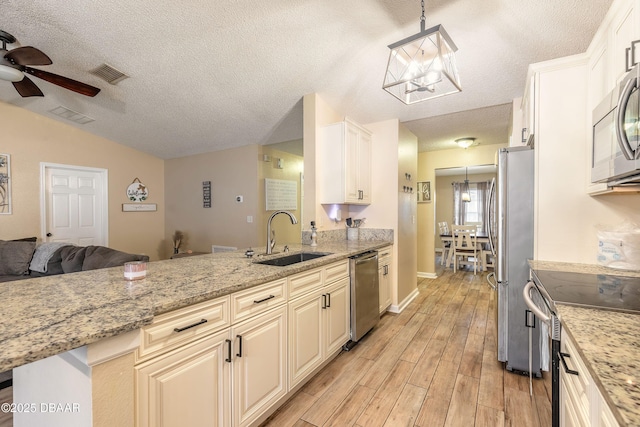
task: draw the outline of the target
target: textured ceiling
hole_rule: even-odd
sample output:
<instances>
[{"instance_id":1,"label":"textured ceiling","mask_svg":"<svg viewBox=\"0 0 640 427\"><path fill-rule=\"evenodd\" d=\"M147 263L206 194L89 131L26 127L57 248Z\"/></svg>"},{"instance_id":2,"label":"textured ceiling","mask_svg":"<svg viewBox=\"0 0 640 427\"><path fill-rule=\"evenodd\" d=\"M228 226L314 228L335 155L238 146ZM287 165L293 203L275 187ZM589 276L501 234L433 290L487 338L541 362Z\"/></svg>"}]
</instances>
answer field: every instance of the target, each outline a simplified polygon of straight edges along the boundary
<instances>
[{"instance_id":1,"label":"textured ceiling","mask_svg":"<svg viewBox=\"0 0 640 427\"><path fill-rule=\"evenodd\" d=\"M463 92L407 107L381 89L388 53L387 45L419 31L420 2L416 0L273 0L262 2L239 0L192 0L184 2L161 0L112 0L98 1L4 0L0 3L1 29L14 35L18 42L8 48L31 45L50 55L54 64L40 68L100 87L102 92L90 99L34 78L45 98L20 98L9 82L0 81L0 100L57 119L48 111L61 105L96 119L87 125L68 124L162 158L171 158L250 144L260 144L300 138L302 125L298 119L303 95L316 92L334 108L362 123L398 118L418 135L422 151L432 143L444 148L444 138L475 136L491 143L507 136L508 109L503 105L522 95L528 64L585 51L612 0L589 0L586 8L581 0L439 0L426 2L426 27L442 24L459 48L457 59L463 87ZM131 76L116 85L110 85L88 72L105 62ZM494 126L483 126L488 117Z\"/></svg>"}]
</instances>

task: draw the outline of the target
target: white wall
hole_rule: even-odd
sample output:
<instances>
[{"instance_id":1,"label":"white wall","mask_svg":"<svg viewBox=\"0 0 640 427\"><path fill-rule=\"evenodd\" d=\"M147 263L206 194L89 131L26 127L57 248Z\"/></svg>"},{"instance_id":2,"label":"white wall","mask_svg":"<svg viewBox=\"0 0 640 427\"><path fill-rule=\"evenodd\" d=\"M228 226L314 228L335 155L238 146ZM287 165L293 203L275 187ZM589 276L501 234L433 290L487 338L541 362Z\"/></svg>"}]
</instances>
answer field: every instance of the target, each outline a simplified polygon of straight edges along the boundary
<instances>
[{"instance_id":1,"label":"white wall","mask_svg":"<svg viewBox=\"0 0 640 427\"><path fill-rule=\"evenodd\" d=\"M625 221L630 221L640 224L640 194L591 196L585 192L588 180L586 164L591 139L589 131L591 114L587 109L587 79L586 56L577 56L563 60L564 66L559 68L557 61L532 66L539 71L537 108L539 113L539 118L536 124L535 149L536 163L535 244L534 257L539 260L593 264L597 263L597 229L599 225L614 227Z\"/></svg>"}]
</instances>

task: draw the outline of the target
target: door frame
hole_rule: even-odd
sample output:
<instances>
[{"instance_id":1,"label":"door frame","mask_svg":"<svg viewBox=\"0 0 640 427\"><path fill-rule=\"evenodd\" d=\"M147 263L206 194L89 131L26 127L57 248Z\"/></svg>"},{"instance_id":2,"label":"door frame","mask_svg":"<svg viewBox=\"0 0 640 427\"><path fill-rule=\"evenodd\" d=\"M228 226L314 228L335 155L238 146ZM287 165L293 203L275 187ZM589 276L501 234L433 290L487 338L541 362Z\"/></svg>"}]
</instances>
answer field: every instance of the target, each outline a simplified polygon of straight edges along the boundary
<instances>
[{"instance_id":1,"label":"door frame","mask_svg":"<svg viewBox=\"0 0 640 427\"><path fill-rule=\"evenodd\" d=\"M55 168L58 169L65 169L75 171L85 171L93 172L99 175L102 181L103 187L102 214L102 221L101 226L102 234L101 238L104 243L104 246L108 246L109 227L108 214L109 211L108 170L103 168L99 168L44 162L40 162L40 211L41 233L41 241L47 242L47 188L46 175L47 169Z\"/></svg>"}]
</instances>

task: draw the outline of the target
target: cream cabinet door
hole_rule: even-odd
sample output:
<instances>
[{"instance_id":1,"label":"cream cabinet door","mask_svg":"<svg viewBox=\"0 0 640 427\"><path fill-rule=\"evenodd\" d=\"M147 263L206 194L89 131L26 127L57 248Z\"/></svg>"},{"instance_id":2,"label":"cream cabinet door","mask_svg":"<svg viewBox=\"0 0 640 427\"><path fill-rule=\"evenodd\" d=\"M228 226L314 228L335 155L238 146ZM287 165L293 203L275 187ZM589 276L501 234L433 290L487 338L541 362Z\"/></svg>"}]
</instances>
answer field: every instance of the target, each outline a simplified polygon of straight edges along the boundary
<instances>
[{"instance_id":1,"label":"cream cabinet door","mask_svg":"<svg viewBox=\"0 0 640 427\"><path fill-rule=\"evenodd\" d=\"M287 322L287 306L277 308L232 327L233 349L233 426L245 426L251 423L287 392L286 376Z\"/></svg>"},{"instance_id":2,"label":"cream cabinet door","mask_svg":"<svg viewBox=\"0 0 640 427\"><path fill-rule=\"evenodd\" d=\"M349 340L350 334L350 282L348 277L340 280L324 288L322 299L323 306L324 346L324 351L323 358L327 357L339 350Z\"/></svg>"},{"instance_id":3,"label":"cream cabinet door","mask_svg":"<svg viewBox=\"0 0 640 427\"><path fill-rule=\"evenodd\" d=\"M353 121L346 119L345 121L328 125L322 128L317 159L319 171L318 192L320 202L324 204L344 203L365 205L371 203L371 174L372 136L370 132Z\"/></svg>"},{"instance_id":4,"label":"cream cabinet door","mask_svg":"<svg viewBox=\"0 0 640 427\"><path fill-rule=\"evenodd\" d=\"M196 427L227 426L231 425L231 366L226 360L231 343L229 339L229 329L196 341L148 362L136 366L136 426L141 427L180 427L185 426Z\"/></svg>"},{"instance_id":5,"label":"cream cabinet door","mask_svg":"<svg viewBox=\"0 0 640 427\"><path fill-rule=\"evenodd\" d=\"M345 148L345 194L345 201L348 202L358 203L360 200L359 175L358 171L359 155L359 130L355 127L348 124L347 123L345 131L346 135Z\"/></svg>"},{"instance_id":6,"label":"cream cabinet door","mask_svg":"<svg viewBox=\"0 0 640 427\"><path fill-rule=\"evenodd\" d=\"M392 248L390 247L386 247L379 250L379 302L380 306L379 309L380 313L384 313L391 304L391 288Z\"/></svg>"},{"instance_id":7,"label":"cream cabinet door","mask_svg":"<svg viewBox=\"0 0 640 427\"><path fill-rule=\"evenodd\" d=\"M320 290L318 290L289 303L288 309L289 317L289 390L293 389L297 384L322 363L323 359L322 326L323 296L320 295Z\"/></svg>"},{"instance_id":8,"label":"cream cabinet door","mask_svg":"<svg viewBox=\"0 0 640 427\"><path fill-rule=\"evenodd\" d=\"M360 191L360 197L359 204L369 204L371 203L372 157L372 140L371 135L363 131L362 130L359 136L358 151L358 188Z\"/></svg>"}]
</instances>

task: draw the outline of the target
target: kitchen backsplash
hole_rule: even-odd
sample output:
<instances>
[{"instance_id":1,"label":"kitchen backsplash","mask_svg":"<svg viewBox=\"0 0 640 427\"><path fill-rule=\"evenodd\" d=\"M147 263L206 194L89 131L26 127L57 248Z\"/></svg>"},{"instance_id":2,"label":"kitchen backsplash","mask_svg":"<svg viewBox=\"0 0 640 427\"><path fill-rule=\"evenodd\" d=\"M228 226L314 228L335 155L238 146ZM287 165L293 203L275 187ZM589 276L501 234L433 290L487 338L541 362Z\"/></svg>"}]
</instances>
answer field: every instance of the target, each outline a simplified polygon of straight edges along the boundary
<instances>
[{"instance_id":1,"label":"kitchen backsplash","mask_svg":"<svg viewBox=\"0 0 640 427\"><path fill-rule=\"evenodd\" d=\"M366 240L368 241L377 240L393 242L394 236L393 229L379 229L365 228L359 227L359 240ZM317 239L318 243L337 242L347 240L347 233L346 228L342 229L326 230L317 231ZM302 231L302 245L308 245L311 243L311 231Z\"/></svg>"}]
</instances>

